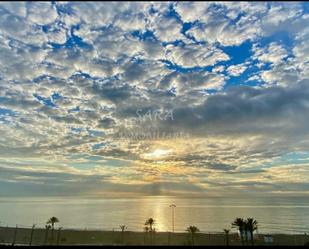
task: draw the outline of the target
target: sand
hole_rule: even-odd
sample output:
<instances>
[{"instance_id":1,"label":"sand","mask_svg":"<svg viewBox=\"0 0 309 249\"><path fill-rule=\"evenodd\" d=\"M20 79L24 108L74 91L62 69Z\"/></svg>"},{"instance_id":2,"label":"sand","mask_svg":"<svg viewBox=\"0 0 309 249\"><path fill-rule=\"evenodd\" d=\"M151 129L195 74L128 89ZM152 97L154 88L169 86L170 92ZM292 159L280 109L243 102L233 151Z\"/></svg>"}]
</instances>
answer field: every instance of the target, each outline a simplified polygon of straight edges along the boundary
<instances>
[{"instance_id":1,"label":"sand","mask_svg":"<svg viewBox=\"0 0 309 249\"><path fill-rule=\"evenodd\" d=\"M61 230L59 235L57 227L55 229L53 239L51 229L48 233L48 238L45 242L46 234L46 230L42 228L35 228L33 231L31 244L34 245L114 245L192 245L192 239L188 233L179 233L157 232L152 235L144 232L136 232L126 231L123 233L120 231L102 231L80 230ZM20 228L16 229L11 227L0 227L0 244L13 244L15 234L15 245L29 245L31 238L31 228ZM263 234L259 234L258 236L255 236L254 245L304 245L305 243L309 243L309 236L302 234L297 235L281 234L273 234L273 243L269 244L265 243ZM226 245L226 237L224 233L213 233L209 234L201 233L196 233L194 240L194 245ZM236 232L229 235L229 245L240 245L242 244ZM251 241L247 241L244 245L251 245Z\"/></svg>"}]
</instances>

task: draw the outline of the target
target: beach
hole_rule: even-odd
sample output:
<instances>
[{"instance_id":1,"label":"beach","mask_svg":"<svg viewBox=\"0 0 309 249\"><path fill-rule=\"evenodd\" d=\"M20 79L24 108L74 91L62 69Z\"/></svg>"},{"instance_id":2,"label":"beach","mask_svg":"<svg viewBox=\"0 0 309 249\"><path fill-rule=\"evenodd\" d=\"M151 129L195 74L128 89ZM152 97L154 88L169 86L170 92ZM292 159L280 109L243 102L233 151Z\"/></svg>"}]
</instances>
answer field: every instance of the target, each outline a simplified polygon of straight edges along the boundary
<instances>
[{"instance_id":1,"label":"beach","mask_svg":"<svg viewBox=\"0 0 309 249\"><path fill-rule=\"evenodd\" d=\"M136 232L126 231L122 233L121 231L76 230L63 229L59 232L58 228L55 228L53 240L52 238L52 231L49 229L47 241L46 238L46 230L42 228L35 228L32 232L32 228L0 227L0 243L2 244L11 245L14 241L14 235L15 237L15 245L31 245L45 245L126 245L192 245L192 237L187 233L155 232L152 236L150 233L142 232ZM271 243L265 243L263 234L255 235L254 245L283 245L300 246L309 242L309 236L304 234L272 234L273 242ZM225 233L197 233L194 238L194 245L226 245L227 243ZM242 245L242 244L237 233L231 233L229 236L229 245ZM244 245L251 245L251 241L249 241L244 243ZM32 233L32 241L31 240L31 233Z\"/></svg>"}]
</instances>

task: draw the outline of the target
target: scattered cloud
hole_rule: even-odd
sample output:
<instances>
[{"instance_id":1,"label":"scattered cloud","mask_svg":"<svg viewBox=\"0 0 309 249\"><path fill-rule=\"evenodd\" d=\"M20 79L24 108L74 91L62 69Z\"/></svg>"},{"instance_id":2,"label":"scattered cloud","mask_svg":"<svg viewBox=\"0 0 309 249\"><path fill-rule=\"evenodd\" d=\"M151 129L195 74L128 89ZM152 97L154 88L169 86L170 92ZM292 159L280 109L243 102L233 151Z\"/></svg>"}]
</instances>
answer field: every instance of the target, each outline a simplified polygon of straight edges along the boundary
<instances>
[{"instance_id":1,"label":"scattered cloud","mask_svg":"<svg viewBox=\"0 0 309 249\"><path fill-rule=\"evenodd\" d=\"M259 195L305 194L308 187L308 102L309 88L308 3L220 2L136 2L128 3L106 2L2 2L0 9L0 195L54 195L60 192L66 195L100 195L106 193L165 194L206 194L223 195L227 187L235 194L250 192Z\"/></svg>"}]
</instances>

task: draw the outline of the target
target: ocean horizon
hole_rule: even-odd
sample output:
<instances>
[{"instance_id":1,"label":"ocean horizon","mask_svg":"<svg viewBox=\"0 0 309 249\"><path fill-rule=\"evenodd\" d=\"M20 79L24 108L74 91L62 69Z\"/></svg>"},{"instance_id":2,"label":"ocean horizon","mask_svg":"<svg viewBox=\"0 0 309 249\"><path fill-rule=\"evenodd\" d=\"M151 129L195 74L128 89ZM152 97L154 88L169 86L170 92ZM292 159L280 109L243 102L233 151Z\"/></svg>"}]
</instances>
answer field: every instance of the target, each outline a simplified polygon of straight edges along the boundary
<instances>
[{"instance_id":1,"label":"ocean horizon","mask_svg":"<svg viewBox=\"0 0 309 249\"><path fill-rule=\"evenodd\" d=\"M175 232L184 232L188 226L195 225L204 233L212 233L223 232L223 229L231 229L231 232L237 232L237 228L232 228L231 224L236 217L254 217L258 222L258 233L275 233L298 234L309 233L309 199L304 197L288 197L256 198L252 199L246 198L227 198L219 197L197 198L162 196L144 196L146 197L114 198L101 198L49 197L0 197L0 226L7 226L30 227L34 224L38 227L45 227L46 221L54 215L61 221L55 225L64 229L111 230L120 231L120 225L126 225L128 231L143 231L145 220L151 217L155 219L155 227L158 232L165 232L172 231L172 219L170 204L175 203Z\"/></svg>"}]
</instances>

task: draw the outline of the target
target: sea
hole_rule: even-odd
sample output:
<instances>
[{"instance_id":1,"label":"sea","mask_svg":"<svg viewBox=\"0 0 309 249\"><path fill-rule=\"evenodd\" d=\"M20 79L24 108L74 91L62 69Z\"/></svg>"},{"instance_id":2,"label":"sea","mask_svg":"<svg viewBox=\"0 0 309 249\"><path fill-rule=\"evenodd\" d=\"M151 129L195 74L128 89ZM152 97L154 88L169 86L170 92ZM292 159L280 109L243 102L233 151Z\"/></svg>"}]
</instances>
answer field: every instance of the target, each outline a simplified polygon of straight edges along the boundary
<instances>
[{"instance_id":1,"label":"sea","mask_svg":"<svg viewBox=\"0 0 309 249\"><path fill-rule=\"evenodd\" d=\"M163 196L145 196L133 198L109 198L43 197L25 197L21 198L11 197L0 197L0 226L7 226L30 227L34 224L38 227L44 227L48 218L55 216L61 221L55 225L64 229L99 230L110 230L119 231L121 225L125 225L128 231L143 231L145 221L149 218L154 218L156 230L161 232L172 231L174 218L174 232L184 232L189 225L197 226L201 232L210 233L223 232L223 229L231 229L231 233L238 230L230 225L236 217L246 218L251 217L258 221L258 228L257 233L266 233L309 234L309 198L302 197L242 198L225 198L221 197L195 198ZM173 216L171 204L176 204Z\"/></svg>"}]
</instances>

